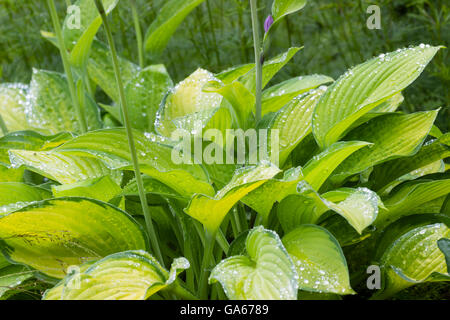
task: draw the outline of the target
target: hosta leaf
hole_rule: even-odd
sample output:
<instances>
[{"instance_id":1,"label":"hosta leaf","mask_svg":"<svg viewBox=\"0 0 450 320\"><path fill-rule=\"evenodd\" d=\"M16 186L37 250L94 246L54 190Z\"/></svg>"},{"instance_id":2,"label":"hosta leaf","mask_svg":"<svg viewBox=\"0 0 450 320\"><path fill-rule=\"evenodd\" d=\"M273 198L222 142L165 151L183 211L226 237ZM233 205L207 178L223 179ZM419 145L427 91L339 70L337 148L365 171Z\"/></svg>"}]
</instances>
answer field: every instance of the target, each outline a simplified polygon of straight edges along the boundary
<instances>
[{"instance_id":1,"label":"hosta leaf","mask_svg":"<svg viewBox=\"0 0 450 320\"><path fill-rule=\"evenodd\" d=\"M3 120L9 132L30 129L31 127L27 121L26 114L26 110L27 96L28 86L20 83L16 83L14 84L0 84L0 113Z\"/></svg>"},{"instance_id":2,"label":"hosta leaf","mask_svg":"<svg viewBox=\"0 0 450 320\"><path fill-rule=\"evenodd\" d=\"M388 113L392 113L396 111L400 105L404 100L403 94L399 93L389 99L385 101L367 113L356 121L351 127L351 129L359 126L364 123L369 121L374 118L384 115Z\"/></svg>"},{"instance_id":3,"label":"hosta leaf","mask_svg":"<svg viewBox=\"0 0 450 320\"><path fill-rule=\"evenodd\" d=\"M400 49L393 53L383 54L360 65L348 71L334 83L322 97L314 112L313 121L313 133L320 147L325 148L339 140L352 125L357 120L383 102L400 92L415 80L421 73L440 48L438 47L423 46L414 48Z\"/></svg>"},{"instance_id":4,"label":"hosta leaf","mask_svg":"<svg viewBox=\"0 0 450 320\"><path fill-rule=\"evenodd\" d=\"M0 255L0 269L1 269L9 265L11 264L7 261L7 259L2 255Z\"/></svg>"},{"instance_id":5,"label":"hosta leaf","mask_svg":"<svg viewBox=\"0 0 450 320\"><path fill-rule=\"evenodd\" d=\"M153 22L148 29L145 38L145 49L155 56L159 56L164 50L175 31L188 14L205 0L169 0L164 5Z\"/></svg>"},{"instance_id":6,"label":"hosta leaf","mask_svg":"<svg viewBox=\"0 0 450 320\"><path fill-rule=\"evenodd\" d=\"M61 133L51 136L45 136L33 131L16 131L18 132L13 132L6 135L0 139L0 162L8 166L10 165L9 156L9 150L31 150L35 151L51 149L60 145L67 141L72 139L74 137L69 133Z\"/></svg>"},{"instance_id":7,"label":"hosta leaf","mask_svg":"<svg viewBox=\"0 0 450 320\"><path fill-rule=\"evenodd\" d=\"M281 180L275 179L269 181L245 197L243 202L262 215L264 219L267 219L272 208L275 203L279 202L289 195L297 193L297 184L303 180L307 181L315 190L319 189L328 177L343 160L358 149L365 147L368 143L358 142L341 142L334 145L310 161L303 170L300 167L287 170Z\"/></svg>"},{"instance_id":8,"label":"hosta leaf","mask_svg":"<svg viewBox=\"0 0 450 320\"><path fill-rule=\"evenodd\" d=\"M131 80L127 84L125 88L125 93L129 107L130 120L131 120L133 128L145 131L154 131L154 124L159 106L165 95L173 85L173 83L164 65L152 65L142 70Z\"/></svg>"},{"instance_id":9,"label":"hosta leaf","mask_svg":"<svg viewBox=\"0 0 450 320\"><path fill-rule=\"evenodd\" d=\"M102 201L107 202L109 201L122 192L122 190L118 184L109 176L105 176L98 178L93 178L79 182L68 184L52 186L52 192L55 198L64 197L83 197L95 199Z\"/></svg>"},{"instance_id":10,"label":"hosta leaf","mask_svg":"<svg viewBox=\"0 0 450 320\"><path fill-rule=\"evenodd\" d=\"M447 273L449 273L450 275L450 239L446 238L445 238L438 240L438 246L440 250L441 250L445 257L447 266Z\"/></svg>"},{"instance_id":11,"label":"hosta leaf","mask_svg":"<svg viewBox=\"0 0 450 320\"><path fill-rule=\"evenodd\" d=\"M182 195L186 196L190 196L196 193L201 193L209 195L214 195L214 188L207 182L207 177L203 168L198 165L190 165L186 164L178 165L174 164L171 158L173 149L165 145L160 144L156 139L148 138L142 133L135 131L134 136L138 157L142 172L155 179L165 184ZM131 155L129 151L127 136L125 130L121 129L109 129L88 133L78 137L55 150L57 153L76 155L96 158L102 161L112 170L120 169L127 170L132 170Z\"/></svg>"},{"instance_id":12,"label":"hosta leaf","mask_svg":"<svg viewBox=\"0 0 450 320\"><path fill-rule=\"evenodd\" d=\"M226 215L237 202L250 192L254 190L276 175L280 170L272 164L262 164L252 167L246 167L238 170L235 174L230 182L213 197L199 194L194 196L188 206L185 210L187 214L201 222L210 233L215 233L220 226Z\"/></svg>"},{"instance_id":13,"label":"hosta leaf","mask_svg":"<svg viewBox=\"0 0 450 320\"><path fill-rule=\"evenodd\" d=\"M339 244L332 234L325 229L321 227L313 225L303 225L292 231L283 237L282 242L293 261L298 274L298 288L302 290L341 294L352 294L355 292L351 289L349 274L346 259Z\"/></svg>"},{"instance_id":14,"label":"hosta leaf","mask_svg":"<svg viewBox=\"0 0 450 320\"><path fill-rule=\"evenodd\" d=\"M437 180L433 181L419 180L405 183L397 187L388 198L383 201L387 209L381 209L375 225L378 227L384 226L394 221L403 216L410 215L416 213L415 209L419 208L428 202L434 199L440 198L447 195L450 189L450 179L443 180Z\"/></svg>"},{"instance_id":15,"label":"hosta leaf","mask_svg":"<svg viewBox=\"0 0 450 320\"><path fill-rule=\"evenodd\" d=\"M179 258L174 261L170 273L162 267L156 259L145 251L128 251L110 255L96 262L81 272L68 276L55 287L47 291L44 295L44 300L144 300L159 291L167 287L173 283L178 273L183 270L189 268L189 262L183 258Z\"/></svg>"},{"instance_id":16,"label":"hosta leaf","mask_svg":"<svg viewBox=\"0 0 450 320\"><path fill-rule=\"evenodd\" d=\"M189 114L208 109L214 109L220 106L222 98L219 94L213 93L203 92L203 87L209 82L215 80L215 78L213 74L203 69L198 69L187 78L178 84L173 90L171 94L167 97L163 111L163 119L171 119L181 117Z\"/></svg>"},{"instance_id":17,"label":"hosta leaf","mask_svg":"<svg viewBox=\"0 0 450 320\"><path fill-rule=\"evenodd\" d=\"M387 298L399 291L418 283L429 281L450 281L450 277L447 272L447 268L444 254L438 248L437 243L440 238L449 236L450 230L445 223L434 223L414 228L396 238L381 256L380 262L383 268L384 274L384 285L383 291L374 296L377 298ZM393 228L383 236L390 240L399 230Z\"/></svg>"},{"instance_id":18,"label":"hosta leaf","mask_svg":"<svg viewBox=\"0 0 450 320\"><path fill-rule=\"evenodd\" d=\"M405 181L414 180L427 175L438 173L445 173L445 164L443 160L439 160L429 164L425 166L412 171L409 173L402 176L385 186L379 193L383 195L391 192L393 188Z\"/></svg>"},{"instance_id":19,"label":"hosta leaf","mask_svg":"<svg viewBox=\"0 0 450 320\"><path fill-rule=\"evenodd\" d=\"M212 109L208 109L189 114L182 117L175 118L168 120L158 120L157 125L156 123L157 132L163 136L168 137L176 141L180 139L179 134L200 135L200 131L205 132L209 129L218 129L224 137L227 129L232 128L232 119L229 109L222 107Z\"/></svg>"},{"instance_id":20,"label":"hosta leaf","mask_svg":"<svg viewBox=\"0 0 450 320\"><path fill-rule=\"evenodd\" d=\"M448 133L443 135L438 139L426 143L415 155L406 158L404 157L389 161L379 166L376 166L371 174L370 179L373 184L372 188L376 190L380 190L380 194L385 190L389 183L407 174L411 173L415 170L423 168L428 165L435 163L450 156L450 149L449 145L450 141L450 134Z\"/></svg>"},{"instance_id":21,"label":"hosta leaf","mask_svg":"<svg viewBox=\"0 0 450 320\"><path fill-rule=\"evenodd\" d=\"M0 300L7 298L8 294L15 289L20 286L26 281L34 277L34 272L30 270L24 266L16 265L11 265L4 268L0 268Z\"/></svg>"},{"instance_id":22,"label":"hosta leaf","mask_svg":"<svg viewBox=\"0 0 450 320\"><path fill-rule=\"evenodd\" d=\"M91 50L87 65L87 69L89 76L113 101L118 102L120 101L116 83L114 71L113 70L111 54L109 48L104 44L98 41L94 41ZM135 64L121 57L118 57L120 72L125 85L130 81L135 78L139 71L139 67Z\"/></svg>"},{"instance_id":23,"label":"hosta leaf","mask_svg":"<svg viewBox=\"0 0 450 320\"><path fill-rule=\"evenodd\" d=\"M321 96L325 91L325 89L317 89L319 90L314 90L308 94L293 99L279 111L277 113L269 126L270 130L278 130L279 136L279 144L278 146L280 167L282 167L290 154L295 148L311 131L311 121L314 108ZM270 139L268 143L269 147L271 144ZM269 133L269 139L273 136Z\"/></svg>"},{"instance_id":24,"label":"hosta leaf","mask_svg":"<svg viewBox=\"0 0 450 320\"><path fill-rule=\"evenodd\" d=\"M235 122L238 127L245 129L250 127L252 123L250 117L254 109L255 103L255 97L243 84L238 81L235 81L229 84L225 85L218 81L211 81L203 88L204 92L214 92L219 94L224 97L231 106L233 113Z\"/></svg>"},{"instance_id":25,"label":"hosta leaf","mask_svg":"<svg viewBox=\"0 0 450 320\"><path fill-rule=\"evenodd\" d=\"M63 131L80 132L78 119L72 101L66 77L62 74L54 72L34 69L30 86L27 108L27 118L30 125L40 130L50 134L55 134ZM85 116L89 130L100 128L100 120L96 104L86 96L86 107L84 111Z\"/></svg>"},{"instance_id":26,"label":"hosta leaf","mask_svg":"<svg viewBox=\"0 0 450 320\"><path fill-rule=\"evenodd\" d=\"M279 204L277 212L280 223L285 231L288 232L300 225L305 224L317 224L322 215L330 209L344 217L351 226L360 234L375 221L380 203L379 199L375 193L365 188L350 189L348 188L328 193L321 196L305 182L301 180L297 187L298 195L292 195L286 198ZM337 199L334 197L335 192L343 194L343 198Z\"/></svg>"},{"instance_id":27,"label":"hosta leaf","mask_svg":"<svg viewBox=\"0 0 450 320\"><path fill-rule=\"evenodd\" d=\"M68 184L82 181L91 178L102 177L106 175L111 175L117 183L121 181L121 173L118 171L113 171L107 168L100 160L82 156L79 156L52 151L38 151L16 150L10 150L10 159L12 166L16 168L23 166L28 169L58 182L62 184Z\"/></svg>"},{"instance_id":28,"label":"hosta leaf","mask_svg":"<svg viewBox=\"0 0 450 320\"><path fill-rule=\"evenodd\" d=\"M272 7L272 14L274 19L274 23L281 19L285 16L296 12L300 10L306 5L307 1L305 0L274 0Z\"/></svg>"},{"instance_id":29,"label":"hosta leaf","mask_svg":"<svg viewBox=\"0 0 450 320\"><path fill-rule=\"evenodd\" d=\"M357 141L350 141L346 142L340 142L336 143L318 155L313 157L305 166L304 171L305 180L309 183L314 190L320 190L321 187L327 179L341 163L350 157L355 153L360 151L360 149L366 149L370 147L370 143Z\"/></svg>"},{"instance_id":30,"label":"hosta leaf","mask_svg":"<svg viewBox=\"0 0 450 320\"><path fill-rule=\"evenodd\" d=\"M265 62L263 66L262 79L263 89L270 81L293 57L301 48L297 47L292 47L287 51L275 57L270 60ZM256 82L255 84L256 76L256 71L254 67L253 69L239 79L239 80L250 92L254 93L256 88Z\"/></svg>"},{"instance_id":31,"label":"hosta leaf","mask_svg":"<svg viewBox=\"0 0 450 320\"><path fill-rule=\"evenodd\" d=\"M0 182L0 216L6 213L14 211L20 208L25 206L31 202L35 201L39 201L51 197L51 193L42 188L36 187L22 183L12 182Z\"/></svg>"},{"instance_id":32,"label":"hosta leaf","mask_svg":"<svg viewBox=\"0 0 450 320\"><path fill-rule=\"evenodd\" d=\"M262 95L262 116L270 112L276 112L294 98L303 93L327 83L335 81L331 78L323 75L310 75L306 76L302 76L293 78L280 83L265 90Z\"/></svg>"},{"instance_id":33,"label":"hosta leaf","mask_svg":"<svg viewBox=\"0 0 450 320\"><path fill-rule=\"evenodd\" d=\"M115 207L99 201L82 198L59 198L61 199L46 200L32 204L19 210L0 217L0 250L10 259L18 263L26 264L52 277L61 278L65 276L66 269L70 266L101 258L113 253L129 250L146 249L147 239L142 227L126 213Z\"/></svg>"},{"instance_id":34,"label":"hosta leaf","mask_svg":"<svg viewBox=\"0 0 450 320\"><path fill-rule=\"evenodd\" d=\"M250 231L247 237L246 244L246 255L234 256L224 260L215 267L210 276L210 283L220 282L229 299L234 300L295 300L297 296L298 285L297 283L298 277L293 263L277 234L273 231L267 230L261 227L257 227Z\"/></svg>"},{"instance_id":35,"label":"hosta leaf","mask_svg":"<svg viewBox=\"0 0 450 320\"><path fill-rule=\"evenodd\" d=\"M181 195L180 195L175 191L164 184L150 177L144 175L142 178L144 186L146 193L160 195L164 197L174 198L178 198L183 199ZM125 196L138 196L139 194L136 179L131 180L123 189L121 194Z\"/></svg>"},{"instance_id":36,"label":"hosta leaf","mask_svg":"<svg viewBox=\"0 0 450 320\"><path fill-rule=\"evenodd\" d=\"M0 181L3 182L23 182L24 168L20 168L16 169L12 168L9 168L0 164ZM0 160L1 162L1 157Z\"/></svg>"},{"instance_id":37,"label":"hosta leaf","mask_svg":"<svg viewBox=\"0 0 450 320\"><path fill-rule=\"evenodd\" d=\"M101 17L95 5L95 2L91 0L79 0L74 3L80 11L80 24L79 28L71 26L70 23L74 16L68 15L66 18L63 27L63 35L65 39L65 42L71 50L71 56L70 54L71 63L78 67L82 67L86 60L92 43L96 34L102 23ZM106 14L109 14L115 7L120 0L101 0L105 9Z\"/></svg>"},{"instance_id":38,"label":"hosta leaf","mask_svg":"<svg viewBox=\"0 0 450 320\"><path fill-rule=\"evenodd\" d=\"M252 69L253 69L255 65L251 63L249 64L241 65L233 67L230 68L219 73L215 75L216 78L220 80L225 84L229 84L236 80L247 73Z\"/></svg>"},{"instance_id":39,"label":"hosta leaf","mask_svg":"<svg viewBox=\"0 0 450 320\"><path fill-rule=\"evenodd\" d=\"M357 137L358 140L365 141L373 143L373 146L356 152L343 162L335 171L332 180L336 183L341 183L348 177L354 174L359 173L375 165L397 158L404 156L410 156L418 152L430 130L437 115L437 111L431 111L429 112L422 112L406 115L392 114L376 118L370 121L367 125L359 127L348 134L345 139L353 140Z\"/></svg>"}]
</instances>

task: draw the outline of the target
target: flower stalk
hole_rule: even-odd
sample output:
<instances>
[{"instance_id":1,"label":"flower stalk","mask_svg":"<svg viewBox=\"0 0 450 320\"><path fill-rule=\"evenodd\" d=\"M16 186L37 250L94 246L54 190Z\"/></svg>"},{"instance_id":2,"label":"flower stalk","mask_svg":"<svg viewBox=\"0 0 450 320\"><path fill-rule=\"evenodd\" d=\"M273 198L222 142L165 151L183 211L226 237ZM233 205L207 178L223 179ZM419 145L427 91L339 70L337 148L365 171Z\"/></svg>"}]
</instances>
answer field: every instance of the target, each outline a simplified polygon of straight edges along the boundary
<instances>
[{"instance_id":1,"label":"flower stalk","mask_svg":"<svg viewBox=\"0 0 450 320\"><path fill-rule=\"evenodd\" d=\"M71 68L67 51L63 37L62 32L54 2L54 0L47 0L49 11L55 31L57 37L60 53L62 60L65 73L67 77L68 84L71 97L76 111L81 133L87 133L87 125L85 117L82 109L78 100L77 93Z\"/></svg>"},{"instance_id":2,"label":"flower stalk","mask_svg":"<svg viewBox=\"0 0 450 320\"><path fill-rule=\"evenodd\" d=\"M103 21L103 24L106 32L107 38L110 48L114 71L120 99L122 114L127 134L128 141L136 179L139 195L150 240L153 252L163 265L164 262L153 224L151 214L148 205L144 187L134 140L132 127L129 118L128 105L125 97L124 88L119 66L115 45L104 8L101 0L95 0L95 3Z\"/></svg>"},{"instance_id":3,"label":"flower stalk","mask_svg":"<svg viewBox=\"0 0 450 320\"><path fill-rule=\"evenodd\" d=\"M258 17L257 8L257 0L250 0L251 11L252 23L253 34L254 46L255 59L256 75L256 84L255 97L256 101L255 106L255 118L257 124L261 119L262 110L261 112L262 87L262 75L263 57L263 53L260 38Z\"/></svg>"},{"instance_id":4,"label":"flower stalk","mask_svg":"<svg viewBox=\"0 0 450 320\"><path fill-rule=\"evenodd\" d=\"M142 70L145 66L144 52L143 45L143 39L141 27L139 20L138 8L135 0L130 0L131 6L134 24L136 36L137 45L138 49L139 65Z\"/></svg>"}]
</instances>

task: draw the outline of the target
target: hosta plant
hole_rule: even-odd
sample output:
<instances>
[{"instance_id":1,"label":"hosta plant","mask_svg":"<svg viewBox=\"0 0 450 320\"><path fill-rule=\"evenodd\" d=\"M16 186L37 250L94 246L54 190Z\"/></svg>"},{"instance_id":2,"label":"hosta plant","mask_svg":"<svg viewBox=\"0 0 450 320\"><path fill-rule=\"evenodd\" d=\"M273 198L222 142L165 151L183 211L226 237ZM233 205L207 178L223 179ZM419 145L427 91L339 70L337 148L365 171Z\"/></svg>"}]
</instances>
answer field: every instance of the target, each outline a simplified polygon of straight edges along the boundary
<instances>
[{"instance_id":1,"label":"hosta plant","mask_svg":"<svg viewBox=\"0 0 450 320\"><path fill-rule=\"evenodd\" d=\"M60 49L66 74L34 69L30 84L0 84L0 121L3 134L0 140L0 299L27 296L49 299L336 299L358 294L363 298L386 299L413 285L449 280L450 179L447 174L450 136L433 125L439 110L407 114L397 111L403 100L403 91L416 80L441 47L422 45L383 54L354 67L336 80L323 75L300 75L276 84L271 80L302 48L293 48L273 58L266 56L271 36L282 18L301 9L307 2L275 0L260 41L256 1L251 0L255 45L255 64L240 65L216 74L200 68L176 85L164 65L157 64L157 58L184 17L202 1L168 1L143 41L137 21L139 49L150 51L154 64L144 66L143 51L138 65L117 55L107 18L118 1L78 0L84 22L78 31L59 25L52 0L47 0L56 31L41 33ZM109 43L102 43L94 37L103 25ZM102 91L111 101L96 101L96 91ZM251 131L257 132L256 140L252 140Z\"/></svg>"}]
</instances>

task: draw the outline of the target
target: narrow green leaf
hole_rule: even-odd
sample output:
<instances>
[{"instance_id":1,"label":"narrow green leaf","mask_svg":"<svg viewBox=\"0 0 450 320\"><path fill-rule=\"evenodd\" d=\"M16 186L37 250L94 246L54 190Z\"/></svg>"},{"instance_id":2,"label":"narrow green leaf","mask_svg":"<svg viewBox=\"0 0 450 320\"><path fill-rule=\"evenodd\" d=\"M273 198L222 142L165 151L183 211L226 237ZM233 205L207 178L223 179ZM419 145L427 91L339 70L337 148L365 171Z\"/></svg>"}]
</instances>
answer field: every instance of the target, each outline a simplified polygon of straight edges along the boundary
<instances>
[{"instance_id":1,"label":"narrow green leaf","mask_svg":"<svg viewBox=\"0 0 450 320\"><path fill-rule=\"evenodd\" d=\"M421 46L416 48L400 49L391 53L383 54L364 63L348 71L335 82L322 97L314 113L313 120L313 133L319 145L322 149L327 147L340 139L352 125L356 121L383 102L400 92L413 82L421 73L440 48L440 47Z\"/></svg>"},{"instance_id":2,"label":"narrow green leaf","mask_svg":"<svg viewBox=\"0 0 450 320\"><path fill-rule=\"evenodd\" d=\"M145 38L145 49L155 56L159 56L164 50L175 31L188 14L205 0L168 0L161 9L156 18L147 30Z\"/></svg>"},{"instance_id":3,"label":"narrow green leaf","mask_svg":"<svg viewBox=\"0 0 450 320\"><path fill-rule=\"evenodd\" d=\"M281 19L285 16L296 12L300 10L306 5L307 1L305 0L274 0L272 7L272 14L274 19L274 23Z\"/></svg>"},{"instance_id":4,"label":"narrow green leaf","mask_svg":"<svg viewBox=\"0 0 450 320\"><path fill-rule=\"evenodd\" d=\"M175 191L157 180L150 177L143 175L143 182L146 193L160 195L164 197L174 198L185 199ZM124 187L121 194L125 196L139 196L137 184L135 179L133 179Z\"/></svg>"},{"instance_id":5,"label":"narrow green leaf","mask_svg":"<svg viewBox=\"0 0 450 320\"><path fill-rule=\"evenodd\" d=\"M262 80L263 88L267 85L274 76L290 61L298 51L303 48L297 47L292 47L287 51L264 63L263 67ZM256 78L255 74L257 69L253 68L253 69L239 79L239 80L250 92L254 93L256 88L256 84L255 82Z\"/></svg>"},{"instance_id":6,"label":"narrow green leaf","mask_svg":"<svg viewBox=\"0 0 450 320\"><path fill-rule=\"evenodd\" d=\"M243 84L238 81L235 81L231 83L226 85L218 81L210 81L203 89L204 92L214 92L219 94L224 97L231 106L232 109L235 116L235 121L237 126L244 129L251 127L254 122L254 120L250 118L254 110L255 102L255 97Z\"/></svg>"},{"instance_id":7,"label":"narrow green leaf","mask_svg":"<svg viewBox=\"0 0 450 320\"><path fill-rule=\"evenodd\" d=\"M55 198L64 197L83 197L95 199L106 202L108 202L122 192L122 190L118 184L109 176L106 176L98 178L93 178L79 182L68 184L52 186L52 192Z\"/></svg>"},{"instance_id":8,"label":"narrow green leaf","mask_svg":"<svg viewBox=\"0 0 450 320\"><path fill-rule=\"evenodd\" d=\"M10 164L9 155L9 150L31 150L35 151L46 150L54 148L73 138L72 134L65 132L60 133L52 136L45 136L38 133L34 131L16 131L8 134L0 138L0 162L7 166L11 165Z\"/></svg>"},{"instance_id":9,"label":"narrow green leaf","mask_svg":"<svg viewBox=\"0 0 450 320\"><path fill-rule=\"evenodd\" d=\"M149 135L145 135L135 130L134 134L139 162L142 172L155 179L165 184L183 196L190 196L196 193L200 193L210 195L214 195L214 190L208 182L208 178L205 172L201 166L184 164L177 165L171 160L172 150L171 146L164 145L153 136ZM123 129L108 129L89 133L78 137L55 150L57 153L75 155L96 158L102 161L112 170L132 170L131 157L128 146L127 135Z\"/></svg>"},{"instance_id":10,"label":"narrow green leaf","mask_svg":"<svg viewBox=\"0 0 450 320\"><path fill-rule=\"evenodd\" d=\"M325 293L334 293L342 295L355 293L350 286L350 278L345 257L339 244L332 234L325 229L321 227L313 225L303 225L292 231L283 237L282 241L286 249L293 261L298 274L298 288L302 290Z\"/></svg>"},{"instance_id":11,"label":"narrow green leaf","mask_svg":"<svg viewBox=\"0 0 450 320\"><path fill-rule=\"evenodd\" d=\"M47 190L22 183L14 182L0 182L0 216L5 214L16 210L27 205L31 202L43 200L51 197L51 194Z\"/></svg>"},{"instance_id":12,"label":"narrow green leaf","mask_svg":"<svg viewBox=\"0 0 450 320\"><path fill-rule=\"evenodd\" d=\"M30 170L63 184L69 184L79 182L91 178L96 178L111 175L116 182L120 183L122 177L120 172L108 169L100 160L82 156L78 156L69 154L65 154L51 150L52 151L38 151L16 150L10 150L10 160L13 167L17 168L22 166Z\"/></svg>"},{"instance_id":13,"label":"narrow green leaf","mask_svg":"<svg viewBox=\"0 0 450 320\"><path fill-rule=\"evenodd\" d=\"M254 63L250 63L250 64L241 65L232 67L219 73L215 75L216 78L222 81L225 85L231 83L247 73L252 69L255 67Z\"/></svg>"},{"instance_id":14,"label":"narrow green leaf","mask_svg":"<svg viewBox=\"0 0 450 320\"><path fill-rule=\"evenodd\" d=\"M251 230L247 237L246 244L246 255L234 256L224 260L215 267L211 274L209 282L212 283L219 282L230 300L296 300L298 287L298 276L293 263L277 234L272 231L259 227Z\"/></svg>"},{"instance_id":15,"label":"narrow green leaf","mask_svg":"<svg viewBox=\"0 0 450 320\"><path fill-rule=\"evenodd\" d=\"M411 215L419 212L417 210L426 203L433 200L448 195L450 188L450 179L432 181L422 180L407 182L400 186L386 199L383 201L387 209L380 210L379 215L375 223L376 226L381 228L403 216Z\"/></svg>"},{"instance_id":16,"label":"narrow green leaf","mask_svg":"<svg viewBox=\"0 0 450 320\"><path fill-rule=\"evenodd\" d=\"M279 204L277 212L280 223L285 231L287 232L303 224L317 224L322 215L329 210L332 210L345 218L350 225L360 234L375 221L378 213L378 207L381 206L381 202L376 194L371 190L364 188L351 189L347 188L328 193L321 196L305 182L301 180L297 187L298 195L292 195L286 198ZM337 199L333 194L340 193L344 197Z\"/></svg>"},{"instance_id":17,"label":"narrow green leaf","mask_svg":"<svg viewBox=\"0 0 450 320\"><path fill-rule=\"evenodd\" d=\"M80 11L80 26L75 28L69 24L73 18L73 14L66 17L63 27L63 34L67 47L71 49L70 59L72 64L78 67L82 67L85 63L95 36L102 23L100 15L96 9L94 1L90 0L79 0L74 3ZM102 0L107 15L115 8L119 1L120 0Z\"/></svg>"},{"instance_id":18,"label":"narrow green leaf","mask_svg":"<svg viewBox=\"0 0 450 320\"><path fill-rule=\"evenodd\" d=\"M446 238L441 238L443 239L438 240L438 248L441 250L445 257L447 266L447 273L450 274L450 239Z\"/></svg>"},{"instance_id":19,"label":"narrow green leaf","mask_svg":"<svg viewBox=\"0 0 450 320\"><path fill-rule=\"evenodd\" d=\"M387 161L401 157L414 155L419 151L433 124L437 115L437 111L431 111L427 112L420 112L406 115L392 114L376 118L370 121L367 125L359 127L348 134L345 139L353 140L357 137L358 140L374 143L372 147L366 148L354 153L339 166L334 173L332 181L336 183L342 183L345 179L354 174L362 172L371 167Z\"/></svg>"},{"instance_id":20,"label":"narrow green leaf","mask_svg":"<svg viewBox=\"0 0 450 320\"><path fill-rule=\"evenodd\" d=\"M373 183L372 188L382 193L391 182L405 175L413 172L416 170L421 169L428 165L435 163L450 156L450 149L448 145L450 140L450 134L448 133L443 135L438 139L426 143L415 155L408 157L404 157L386 162L381 165L375 167L370 177L371 182Z\"/></svg>"},{"instance_id":21,"label":"narrow green leaf","mask_svg":"<svg viewBox=\"0 0 450 320\"><path fill-rule=\"evenodd\" d=\"M18 263L26 264L52 277L61 278L65 276L66 270L69 266L78 265L84 262L99 259L113 253L129 250L145 249L148 241L142 227L126 213L115 207L99 201L82 198L59 198L61 199L46 200L32 204L19 210L0 217L0 248L2 253L10 259Z\"/></svg>"},{"instance_id":22,"label":"narrow green leaf","mask_svg":"<svg viewBox=\"0 0 450 320\"><path fill-rule=\"evenodd\" d=\"M0 269L0 300L6 299L11 292L16 292L17 294L16 288L21 286L25 282L33 278L34 276L34 272L23 266L17 265L11 265Z\"/></svg>"},{"instance_id":23,"label":"narrow green leaf","mask_svg":"<svg viewBox=\"0 0 450 320\"><path fill-rule=\"evenodd\" d=\"M334 145L319 155L309 161L303 170L300 167L287 170L281 180L275 179L270 180L259 188L247 195L242 201L256 211L262 215L264 219L267 219L272 208L275 203L279 202L289 195L297 193L297 185L300 181L304 180L310 184L317 191L333 171L344 159L359 149L367 146L367 143L359 142L341 142Z\"/></svg>"},{"instance_id":24,"label":"narrow green leaf","mask_svg":"<svg viewBox=\"0 0 450 320\"><path fill-rule=\"evenodd\" d=\"M319 190L328 177L345 161L355 153L370 147L370 143L357 141L349 141L347 142L340 142L336 143L318 155L313 157L305 166L304 171L305 180L309 183L314 190Z\"/></svg>"},{"instance_id":25,"label":"narrow green leaf","mask_svg":"<svg viewBox=\"0 0 450 320\"><path fill-rule=\"evenodd\" d=\"M301 76L290 79L273 86L265 90L262 94L262 116L270 112L276 112L294 98L303 93L305 93L324 84L335 81L331 78L323 75L310 75L306 76Z\"/></svg>"},{"instance_id":26,"label":"narrow green leaf","mask_svg":"<svg viewBox=\"0 0 450 320\"><path fill-rule=\"evenodd\" d=\"M194 196L185 211L189 215L199 221L213 234L217 231L226 215L236 203L249 193L254 190L279 173L279 169L273 165L268 163L264 163L253 167L247 167L237 170L231 181L213 197L200 194Z\"/></svg>"}]
</instances>

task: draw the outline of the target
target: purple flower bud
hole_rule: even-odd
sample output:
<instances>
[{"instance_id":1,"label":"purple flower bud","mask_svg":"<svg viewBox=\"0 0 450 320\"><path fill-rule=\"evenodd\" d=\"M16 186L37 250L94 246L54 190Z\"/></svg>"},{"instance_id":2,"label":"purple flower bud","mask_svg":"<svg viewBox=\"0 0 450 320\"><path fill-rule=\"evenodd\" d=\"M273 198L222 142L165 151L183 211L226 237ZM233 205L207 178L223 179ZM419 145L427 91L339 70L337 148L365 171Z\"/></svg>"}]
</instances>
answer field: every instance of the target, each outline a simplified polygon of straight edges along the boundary
<instances>
[{"instance_id":1,"label":"purple flower bud","mask_svg":"<svg viewBox=\"0 0 450 320\"><path fill-rule=\"evenodd\" d=\"M265 21L264 25L264 29L266 33L267 33L274 22L274 20L272 16L270 14Z\"/></svg>"}]
</instances>

